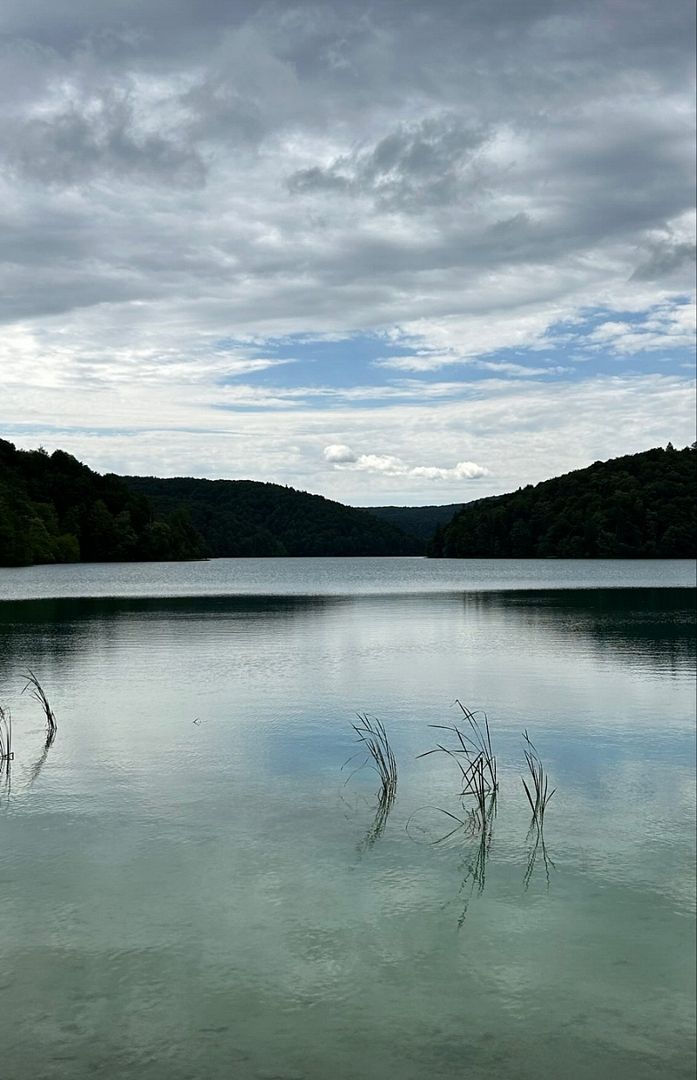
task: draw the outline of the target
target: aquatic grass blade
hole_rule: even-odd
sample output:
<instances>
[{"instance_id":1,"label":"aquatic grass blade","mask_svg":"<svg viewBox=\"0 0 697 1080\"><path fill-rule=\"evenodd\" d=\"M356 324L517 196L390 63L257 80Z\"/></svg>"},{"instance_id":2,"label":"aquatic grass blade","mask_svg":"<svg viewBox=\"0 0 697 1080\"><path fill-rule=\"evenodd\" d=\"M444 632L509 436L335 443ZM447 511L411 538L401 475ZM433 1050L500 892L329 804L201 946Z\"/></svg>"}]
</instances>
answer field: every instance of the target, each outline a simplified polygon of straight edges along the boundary
<instances>
[{"instance_id":1,"label":"aquatic grass blade","mask_svg":"<svg viewBox=\"0 0 697 1080\"><path fill-rule=\"evenodd\" d=\"M50 745L55 737L57 726L55 715L51 707L47 696L36 675L29 669L28 673L25 675L26 683L22 691L22 694L29 690L30 696L39 703L44 714L47 725L47 745Z\"/></svg>"}]
</instances>

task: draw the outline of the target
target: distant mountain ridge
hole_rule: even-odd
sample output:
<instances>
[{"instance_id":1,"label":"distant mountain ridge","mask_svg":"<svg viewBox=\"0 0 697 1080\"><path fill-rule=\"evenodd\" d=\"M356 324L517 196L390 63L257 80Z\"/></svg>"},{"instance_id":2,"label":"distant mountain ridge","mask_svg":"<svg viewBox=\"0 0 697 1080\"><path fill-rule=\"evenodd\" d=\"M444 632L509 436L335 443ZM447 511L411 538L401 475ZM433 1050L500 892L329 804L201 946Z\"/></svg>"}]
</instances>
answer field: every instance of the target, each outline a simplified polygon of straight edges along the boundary
<instances>
[{"instance_id":1,"label":"distant mountain ridge","mask_svg":"<svg viewBox=\"0 0 697 1080\"><path fill-rule=\"evenodd\" d=\"M406 506L371 506L365 508L369 513L390 523L421 542L424 546L424 553L438 528L450 522L455 514L462 508L463 502L450 504L419 506L414 507Z\"/></svg>"},{"instance_id":2,"label":"distant mountain ridge","mask_svg":"<svg viewBox=\"0 0 697 1080\"><path fill-rule=\"evenodd\" d=\"M609 460L503 495L490 497L466 504L448 525L439 528L428 552L433 556L454 558L485 557L539 558L544 557L588 558L600 557L649 558L693 558L697 556L697 450L694 445L678 451L671 445Z\"/></svg>"}]
</instances>

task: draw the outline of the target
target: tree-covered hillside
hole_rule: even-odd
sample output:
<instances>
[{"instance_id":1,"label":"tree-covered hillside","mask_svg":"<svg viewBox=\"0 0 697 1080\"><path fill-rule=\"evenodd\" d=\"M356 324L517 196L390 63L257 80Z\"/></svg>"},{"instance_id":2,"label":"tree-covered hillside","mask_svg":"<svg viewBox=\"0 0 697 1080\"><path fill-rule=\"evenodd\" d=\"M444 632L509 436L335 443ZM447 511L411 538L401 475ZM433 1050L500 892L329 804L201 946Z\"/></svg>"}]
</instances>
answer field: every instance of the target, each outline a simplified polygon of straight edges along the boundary
<instances>
[{"instance_id":1,"label":"tree-covered hillside","mask_svg":"<svg viewBox=\"0 0 697 1080\"><path fill-rule=\"evenodd\" d=\"M148 497L158 512L166 514L183 504L188 508L194 525L204 538L210 556L351 556L412 554L420 550L418 543L390 524L379 520L364 510L351 508L316 495L277 485L243 480L214 480L187 478L123 477L124 481L134 493Z\"/></svg>"},{"instance_id":2,"label":"tree-covered hillside","mask_svg":"<svg viewBox=\"0 0 697 1080\"><path fill-rule=\"evenodd\" d=\"M367 507L368 512L390 523L421 542L425 551L427 545L432 539L438 527L447 524L452 520L453 516L461 507L462 503L421 506L412 507L406 506L389 506Z\"/></svg>"},{"instance_id":3,"label":"tree-covered hillside","mask_svg":"<svg viewBox=\"0 0 697 1080\"><path fill-rule=\"evenodd\" d=\"M660 448L603 462L505 495L487 498L465 505L450 524L438 530L429 553L436 557L628 557L695 557L697 553L697 451L694 447L677 450L670 445L665 449Z\"/></svg>"},{"instance_id":4,"label":"tree-covered hillside","mask_svg":"<svg viewBox=\"0 0 697 1080\"><path fill-rule=\"evenodd\" d=\"M114 475L99 475L60 449L49 455L42 449L31 451L17 450L12 443L0 439L0 565L88 561L164 560L198 558L203 555L203 548L186 512L179 507L166 519L156 517L147 499L132 492Z\"/></svg>"},{"instance_id":5,"label":"tree-covered hillside","mask_svg":"<svg viewBox=\"0 0 697 1080\"><path fill-rule=\"evenodd\" d=\"M427 528L442 520L449 507L382 507L371 510L353 508L291 488L250 481L101 476L65 452L23 451L0 439L0 565L24 565L34 563L198 558L204 556L360 556L417 554L423 550ZM437 557L694 557L697 553L697 449L676 450L670 446L601 463L509 494L470 502L436 532L428 553Z\"/></svg>"}]
</instances>

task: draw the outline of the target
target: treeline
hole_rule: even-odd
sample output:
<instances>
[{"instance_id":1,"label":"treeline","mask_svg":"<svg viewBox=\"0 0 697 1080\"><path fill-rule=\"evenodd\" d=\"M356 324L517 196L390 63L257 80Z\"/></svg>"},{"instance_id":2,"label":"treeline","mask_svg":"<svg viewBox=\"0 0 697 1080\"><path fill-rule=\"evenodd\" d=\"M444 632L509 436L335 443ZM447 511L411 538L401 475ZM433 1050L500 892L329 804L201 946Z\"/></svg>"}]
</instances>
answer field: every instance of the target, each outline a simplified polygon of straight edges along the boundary
<instances>
[{"instance_id":1,"label":"treeline","mask_svg":"<svg viewBox=\"0 0 697 1080\"><path fill-rule=\"evenodd\" d=\"M233 556L379 556L420 554L424 551L426 531L445 519L452 507L386 507L358 509L287 487L253 481L101 476L64 451L18 450L9 442L0 439L0 565L87 561L175 560ZM433 557L575 557L694 557L697 553L697 449L676 450L670 445L594 465L510 494L482 499L463 506L448 523L439 525L428 551Z\"/></svg>"},{"instance_id":2,"label":"treeline","mask_svg":"<svg viewBox=\"0 0 697 1080\"><path fill-rule=\"evenodd\" d=\"M178 507L170 514L158 517L146 497L133 493L115 474L99 475L67 453L58 450L49 455L44 450L22 451L9 442L0 439L0 566L87 561L173 560L199 558L204 554L204 546L185 509Z\"/></svg>"},{"instance_id":3,"label":"treeline","mask_svg":"<svg viewBox=\"0 0 697 1080\"><path fill-rule=\"evenodd\" d=\"M591 466L505 495L487 498L465 505L447 526L439 528L428 552L435 557L515 557L519 558L564 557L574 558L599 557L693 558L697 553L697 451L694 446L677 451L670 443L667 447L596 463Z\"/></svg>"},{"instance_id":4,"label":"treeline","mask_svg":"<svg viewBox=\"0 0 697 1080\"><path fill-rule=\"evenodd\" d=\"M124 481L135 494L147 497L159 514L168 515L184 504L188 509L193 523L204 540L208 554L214 557L265 556L374 556L415 554L424 551L419 542L388 522L380 520L365 510L352 508L317 495L274 484L243 480L214 480L187 478L123 477Z\"/></svg>"}]
</instances>

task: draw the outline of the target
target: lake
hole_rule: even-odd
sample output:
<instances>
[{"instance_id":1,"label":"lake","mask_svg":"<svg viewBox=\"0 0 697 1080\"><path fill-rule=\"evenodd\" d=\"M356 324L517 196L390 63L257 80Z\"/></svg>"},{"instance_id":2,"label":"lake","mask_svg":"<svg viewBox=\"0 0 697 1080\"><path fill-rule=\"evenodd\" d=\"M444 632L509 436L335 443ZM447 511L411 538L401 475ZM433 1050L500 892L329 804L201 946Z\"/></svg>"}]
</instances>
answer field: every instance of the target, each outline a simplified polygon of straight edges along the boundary
<instances>
[{"instance_id":1,"label":"lake","mask_svg":"<svg viewBox=\"0 0 697 1080\"><path fill-rule=\"evenodd\" d=\"M0 570L0 704L12 711L14 760L0 782L0 1074L8 1080L321 1080L530 1080L543 1076L585 1080L693 1079L695 1067L695 564L687 561L432 561L421 559L269 559L176 564L82 565ZM431 748L454 745L455 734L428 725L467 725L456 700L488 717L500 784L485 835L471 826L472 797L462 798L457 759ZM380 808L378 775L361 765L353 724L361 713L383 721L398 764L396 798ZM554 788L539 836L522 785L526 729ZM40 678L56 714L59 732L48 750L40 708L22 689L29 668Z\"/></svg>"}]
</instances>

